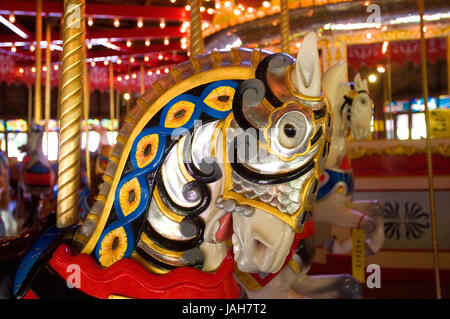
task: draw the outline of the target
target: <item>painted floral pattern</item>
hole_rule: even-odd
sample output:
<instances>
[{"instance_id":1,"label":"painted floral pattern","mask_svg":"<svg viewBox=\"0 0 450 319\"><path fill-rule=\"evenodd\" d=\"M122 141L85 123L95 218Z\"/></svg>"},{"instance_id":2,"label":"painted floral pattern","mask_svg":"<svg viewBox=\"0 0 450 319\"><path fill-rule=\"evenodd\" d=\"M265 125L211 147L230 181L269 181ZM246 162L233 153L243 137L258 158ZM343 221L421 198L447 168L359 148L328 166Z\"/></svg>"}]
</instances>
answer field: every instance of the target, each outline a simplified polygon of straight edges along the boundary
<instances>
[{"instance_id":1,"label":"painted floral pattern","mask_svg":"<svg viewBox=\"0 0 450 319\"><path fill-rule=\"evenodd\" d=\"M430 226L429 217L428 212L425 212L422 206L416 202L410 202L408 201L404 203L402 209L400 204L397 201L389 202L384 205L385 229L385 236L390 239L398 240L403 236L410 240L413 239L417 239L424 235L424 234Z\"/></svg>"}]
</instances>

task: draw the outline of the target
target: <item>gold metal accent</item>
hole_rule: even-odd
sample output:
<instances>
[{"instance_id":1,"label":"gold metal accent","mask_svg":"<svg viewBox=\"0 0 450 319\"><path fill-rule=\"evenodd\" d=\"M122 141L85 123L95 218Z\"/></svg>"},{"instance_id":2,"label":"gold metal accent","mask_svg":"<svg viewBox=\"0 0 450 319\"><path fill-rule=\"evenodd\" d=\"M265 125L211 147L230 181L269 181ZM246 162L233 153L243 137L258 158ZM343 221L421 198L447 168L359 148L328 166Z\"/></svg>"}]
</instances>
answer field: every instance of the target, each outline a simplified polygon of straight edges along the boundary
<instances>
[{"instance_id":1,"label":"gold metal accent","mask_svg":"<svg viewBox=\"0 0 450 319\"><path fill-rule=\"evenodd\" d=\"M301 271L301 267L299 263L297 262L292 258L291 258L287 265L295 272L293 273L299 274Z\"/></svg>"},{"instance_id":2,"label":"gold metal accent","mask_svg":"<svg viewBox=\"0 0 450 319\"><path fill-rule=\"evenodd\" d=\"M28 87L28 104L27 123L27 131L30 132L31 130L32 119L33 113L32 115L33 108L33 104L32 106L33 100L32 96L33 92L33 88L32 84L29 84ZM6 145L7 147L7 142Z\"/></svg>"},{"instance_id":3,"label":"gold metal accent","mask_svg":"<svg viewBox=\"0 0 450 319\"><path fill-rule=\"evenodd\" d=\"M199 60L195 57L191 57L190 60L192 65L194 69L194 74L197 74L201 72L201 65Z\"/></svg>"},{"instance_id":4,"label":"gold metal accent","mask_svg":"<svg viewBox=\"0 0 450 319\"><path fill-rule=\"evenodd\" d=\"M164 91L161 85L158 81L156 81L152 84L152 88L153 88L160 94L162 94Z\"/></svg>"},{"instance_id":5,"label":"gold metal accent","mask_svg":"<svg viewBox=\"0 0 450 319\"><path fill-rule=\"evenodd\" d=\"M62 79L60 131L59 152L58 183L57 214L57 227L62 228L70 226L77 222L78 208L78 194L80 178L80 127L82 96L83 96L82 85L82 70L83 58L82 49L84 44L83 39L82 25L84 18L82 8L84 5L84 0L64 0L64 7L63 43L62 64Z\"/></svg>"},{"instance_id":6,"label":"gold metal accent","mask_svg":"<svg viewBox=\"0 0 450 319\"><path fill-rule=\"evenodd\" d=\"M133 298L119 295L113 294L111 295L110 296L109 294L108 299L135 299Z\"/></svg>"},{"instance_id":7,"label":"gold metal accent","mask_svg":"<svg viewBox=\"0 0 450 319\"><path fill-rule=\"evenodd\" d=\"M161 197L160 196L158 188L155 188L154 192L153 193L153 199L154 199L157 206L157 207L163 215L172 221L179 223L184 219L184 216L179 215L172 211L167 207L165 205L162 201Z\"/></svg>"},{"instance_id":8,"label":"gold metal accent","mask_svg":"<svg viewBox=\"0 0 450 319\"><path fill-rule=\"evenodd\" d=\"M141 256L137 253L138 252L133 251L131 257L133 259L143 266L145 268L150 272L161 275L166 274L170 271L166 270L157 267L153 265L148 262Z\"/></svg>"},{"instance_id":9,"label":"gold metal accent","mask_svg":"<svg viewBox=\"0 0 450 319\"><path fill-rule=\"evenodd\" d=\"M165 256L173 258L180 258L182 257L184 252L174 251L168 250L161 247L155 243L144 233L141 234L140 240L151 249L160 254L164 256ZM159 261L166 262L168 261L161 260ZM156 256L152 256L158 259L159 260Z\"/></svg>"},{"instance_id":10,"label":"gold metal accent","mask_svg":"<svg viewBox=\"0 0 450 319\"><path fill-rule=\"evenodd\" d=\"M289 54L289 40L290 34L289 15L289 11L288 0L280 0L280 35L281 51Z\"/></svg>"},{"instance_id":11,"label":"gold metal accent","mask_svg":"<svg viewBox=\"0 0 450 319\"><path fill-rule=\"evenodd\" d=\"M85 130L85 152L84 152L86 168L87 180L88 187L90 188L92 179L91 172L91 168L90 153L88 145L89 145L89 129L88 122L90 111L90 90L89 73L87 63L85 62L87 57L87 47L83 44L83 83L84 87L83 96L83 118ZM85 22L83 19L83 29L86 30ZM84 37L83 42L85 44L85 38L86 32L83 32ZM83 5L83 11L85 8Z\"/></svg>"},{"instance_id":12,"label":"gold metal accent","mask_svg":"<svg viewBox=\"0 0 450 319\"><path fill-rule=\"evenodd\" d=\"M260 289L262 287L261 286L249 273L245 273L239 270L237 266L235 267L235 271L234 273L241 282L243 284L244 284L247 289L251 291L255 291Z\"/></svg>"},{"instance_id":13,"label":"gold metal accent","mask_svg":"<svg viewBox=\"0 0 450 319\"><path fill-rule=\"evenodd\" d=\"M354 147L350 146L347 153L350 160L368 156L378 155L379 156L383 155L394 156L410 156L416 154L425 154L427 149L420 147L416 147L400 145L395 146L389 147L379 149L367 147ZM446 157L450 157L450 145L441 144L439 145L431 145L431 152L434 154L438 154Z\"/></svg>"},{"instance_id":14,"label":"gold metal accent","mask_svg":"<svg viewBox=\"0 0 450 319\"><path fill-rule=\"evenodd\" d=\"M169 72L174 78L176 83L180 82L181 80L181 73L175 68L171 68L169 71Z\"/></svg>"},{"instance_id":15,"label":"gold metal accent","mask_svg":"<svg viewBox=\"0 0 450 319\"><path fill-rule=\"evenodd\" d=\"M35 86L34 99L35 103L34 108L34 122L40 125L42 117L42 101L41 92L42 88L41 84L42 70L42 53L41 49L42 33L42 0L36 0L36 37L35 60L36 65L35 80Z\"/></svg>"},{"instance_id":16,"label":"gold metal accent","mask_svg":"<svg viewBox=\"0 0 450 319\"><path fill-rule=\"evenodd\" d=\"M261 60L261 51L258 49L253 49L252 56L252 61L251 68L256 70L256 69L258 65Z\"/></svg>"},{"instance_id":17,"label":"gold metal accent","mask_svg":"<svg viewBox=\"0 0 450 319\"><path fill-rule=\"evenodd\" d=\"M424 21L423 17L424 13L424 0L418 0L419 13L420 17L420 32L421 54L422 85L424 99L426 131L426 146L429 192L429 198L431 221L433 252L433 260L435 273L436 291L437 299L442 299L441 291L439 267L439 257L437 233L436 220L436 215L434 191L433 170L431 143L430 117L428 105L428 75L427 66L426 47L424 31Z\"/></svg>"},{"instance_id":18,"label":"gold metal accent","mask_svg":"<svg viewBox=\"0 0 450 319\"><path fill-rule=\"evenodd\" d=\"M204 45L202 33L202 25L200 9L200 0L189 0L190 8L190 53L192 57L196 57L204 52Z\"/></svg>"},{"instance_id":19,"label":"gold metal accent","mask_svg":"<svg viewBox=\"0 0 450 319\"><path fill-rule=\"evenodd\" d=\"M221 64L222 60L220 55L218 51L215 50L211 52L211 58L213 62L213 68L217 68L221 66Z\"/></svg>"},{"instance_id":20,"label":"gold metal accent","mask_svg":"<svg viewBox=\"0 0 450 319\"><path fill-rule=\"evenodd\" d=\"M240 55L239 49L235 47L233 47L231 48L232 64L234 66L239 66L241 62L242 59Z\"/></svg>"},{"instance_id":21,"label":"gold metal accent","mask_svg":"<svg viewBox=\"0 0 450 319\"><path fill-rule=\"evenodd\" d=\"M244 66L238 67L223 67L219 73L214 69L205 71L183 80L176 85L164 91L146 112L138 122L128 138L125 138L119 134L116 141L123 143L124 145L120 161L114 174L113 182L111 184L111 190L108 194L99 222L89 240L83 248L81 253L91 253L94 249L97 243L99 237L104 228L109 216L114 200L114 194L121 177L121 173L124 169L127 158L131 150L132 144L135 139L152 117L175 96L177 96L195 87L211 82L230 79L243 80L254 78L254 69Z\"/></svg>"}]
</instances>

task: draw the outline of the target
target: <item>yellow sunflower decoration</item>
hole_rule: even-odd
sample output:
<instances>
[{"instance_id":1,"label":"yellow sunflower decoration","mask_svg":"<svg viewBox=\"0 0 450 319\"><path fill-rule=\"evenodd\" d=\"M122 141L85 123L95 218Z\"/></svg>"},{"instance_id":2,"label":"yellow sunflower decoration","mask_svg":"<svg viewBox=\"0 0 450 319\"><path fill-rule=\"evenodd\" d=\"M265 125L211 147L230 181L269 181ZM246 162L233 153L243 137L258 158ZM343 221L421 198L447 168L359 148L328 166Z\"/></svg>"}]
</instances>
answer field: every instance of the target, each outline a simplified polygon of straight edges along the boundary
<instances>
[{"instance_id":1,"label":"yellow sunflower decoration","mask_svg":"<svg viewBox=\"0 0 450 319\"><path fill-rule=\"evenodd\" d=\"M172 106L168 112L165 122L165 127L170 128L176 128L180 127L189 121L193 113L195 108L195 104L191 102L187 101L181 101L176 103Z\"/></svg>"},{"instance_id":2,"label":"yellow sunflower decoration","mask_svg":"<svg viewBox=\"0 0 450 319\"><path fill-rule=\"evenodd\" d=\"M124 184L120 190L120 195L119 193L120 201L120 206L125 217L126 216L135 211L138 206L140 202L141 193L141 189L137 178L133 178Z\"/></svg>"},{"instance_id":3,"label":"yellow sunflower decoration","mask_svg":"<svg viewBox=\"0 0 450 319\"><path fill-rule=\"evenodd\" d=\"M159 136L156 134L152 134L144 137L140 140L137 146L136 155L136 159L138 167L141 168L146 166L154 160L158 148L159 140Z\"/></svg>"},{"instance_id":4,"label":"yellow sunflower decoration","mask_svg":"<svg viewBox=\"0 0 450 319\"><path fill-rule=\"evenodd\" d=\"M221 111L229 111L232 107L232 103L235 92L235 88L228 86L220 86L210 92L206 98L204 99L204 103L210 107L216 110Z\"/></svg>"},{"instance_id":5,"label":"yellow sunflower decoration","mask_svg":"<svg viewBox=\"0 0 450 319\"><path fill-rule=\"evenodd\" d=\"M120 227L109 232L104 238L101 245L99 252L99 260L102 266L106 267L110 266L123 257L127 248L127 237L124 228Z\"/></svg>"}]
</instances>

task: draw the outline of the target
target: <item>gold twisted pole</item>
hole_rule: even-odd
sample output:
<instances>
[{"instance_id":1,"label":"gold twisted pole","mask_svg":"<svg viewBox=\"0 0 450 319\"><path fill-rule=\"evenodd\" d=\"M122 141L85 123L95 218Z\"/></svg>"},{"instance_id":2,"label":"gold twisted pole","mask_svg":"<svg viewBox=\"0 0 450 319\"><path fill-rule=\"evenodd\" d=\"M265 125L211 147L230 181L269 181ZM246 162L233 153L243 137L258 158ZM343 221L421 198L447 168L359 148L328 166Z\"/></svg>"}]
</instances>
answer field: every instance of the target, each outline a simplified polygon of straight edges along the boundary
<instances>
[{"instance_id":1,"label":"gold twisted pole","mask_svg":"<svg viewBox=\"0 0 450 319\"><path fill-rule=\"evenodd\" d=\"M109 64L109 89L110 109L110 117L113 122L115 118L115 108L114 104L115 100L114 95L114 75L113 64L111 61Z\"/></svg>"},{"instance_id":2,"label":"gold twisted pole","mask_svg":"<svg viewBox=\"0 0 450 319\"><path fill-rule=\"evenodd\" d=\"M34 118L34 122L39 125L42 117L42 106L41 93L42 87L41 88L42 65L42 54L41 50L42 32L42 0L36 0L36 44L35 55L36 73L34 99L35 97Z\"/></svg>"},{"instance_id":3,"label":"gold twisted pole","mask_svg":"<svg viewBox=\"0 0 450 319\"><path fill-rule=\"evenodd\" d=\"M202 54L204 51L204 44L202 34L202 24L200 10L200 0L190 0L190 5L191 9L190 10L190 53L192 57Z\"/></svg>"},{"instance_id":4,"label":"gold twisted pole","mask_svg":"<svg viewBox=\"0 0 450 319\"><path fill-rule=\"evenodd\" d=\"M83 98L83 116L85 131L85 161L87 184L90 190L91 186L91 166L89 146L89 124L88 122L90 110L90 87L88 66L86 62L87 54L87 49L86 45L83 45L83 83L84 87ZM82 29L86 31L86 26L85 19L83 19ZM83 44L85 44L85 37L86 33L87 32L83 32ZM85 10L85 6L83 6L83 17Z\"/></svg>"},{"instance_id":5,"label":"gold twisted pole","mask_svg":"<svg viewBox=\"0 0 450 319\"><path fill-rule=\"evenodd\" d=\"M418 0L419 13L420 17L420 31L421 53L422 84L424 99L425 112L426 132L426 144L427 164L428 174L429 194L429 198L431 221L433 252L433 260L435 272L436 291L437 299L441 299L440 273L439 272L439 258L437 234L434 189L431 142L430 139L430 121L428 103L428 74L427 70L426 47L424 32L424 22L423 18L424 12L424 0Z\"/></svg>"},{"instance_id":6,"label":"gold twisted pole","mask_svg":"<svg viewBox=\"0 0 450 319\"><path fill-rule=\"evenodd\" d=\"M145 92L145 74L144 65L144 61L141 61L140 68L140 93L142 96Z\"/></svg>"},{"instance_id":7,"label":"gold twisted pole","mask_svg":"<svg viewBox=\"0 0 450 319\"><path fill-rule=\"evenodd\" d=\"M51 106L51 52L50 48L51 38L51 22L46 22L46 40L47 44L45 54L45 60L47 71L46 69L45 88L45 106L44 110L45 128L47 147L47 158L48 156L49 148L48 123L50 118Z\"/></svg>"},{"instance_id":8,"label":"gold twisted pole","mask_svg":"<svg viewBox=\"0 0 450 319\"><path fill-rule=\"evenodd\" d=\"M83 72L83 45L84 47L82 29L84 0L64 0L62 72L61 94L59 154L58 183L57 210L57 227L62 228L70 226L77 222L78 204L78 195L80 179L80 125L83 97L83 92L82 88L83 80L82 76Z\"/></svg>"},{"instance_id":9,"label":"gold twisted pole","mask_svg":"<svg viewBox=\"0 0 450 319\"><path fill-rule=\"evenodd\" d=\"M281 35L280 39L281 45L281 51L289 54L289 48L290 28L289 13L288 0L280 0L280 31Z\"/></svg>"}]
</instances>

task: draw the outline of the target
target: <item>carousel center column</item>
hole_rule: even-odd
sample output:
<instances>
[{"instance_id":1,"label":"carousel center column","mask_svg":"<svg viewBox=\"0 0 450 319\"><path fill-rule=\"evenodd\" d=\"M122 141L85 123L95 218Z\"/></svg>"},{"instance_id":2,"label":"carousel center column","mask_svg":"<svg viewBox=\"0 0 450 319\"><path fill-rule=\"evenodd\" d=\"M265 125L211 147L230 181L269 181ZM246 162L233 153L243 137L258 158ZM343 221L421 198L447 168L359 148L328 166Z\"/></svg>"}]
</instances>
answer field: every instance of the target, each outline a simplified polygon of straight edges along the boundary
<instances>
[{"instance_id":1,"label":"carousel center column","mask_svg":"<svg viewBox=\"0 0 450 319\"><path fill-rule=\"evenodd\" d=\"M82 110L83 94L82 84L83 64L83 34L82 29L84 0L64 0L63 29L62 79L61 86L60 115L60 125L58 183L57 212L57 227L62 228L70 226L76 223L78 210L78 193L80 181L80 133L81 129L80 124Z\"/></svg>"}]
</instances>

